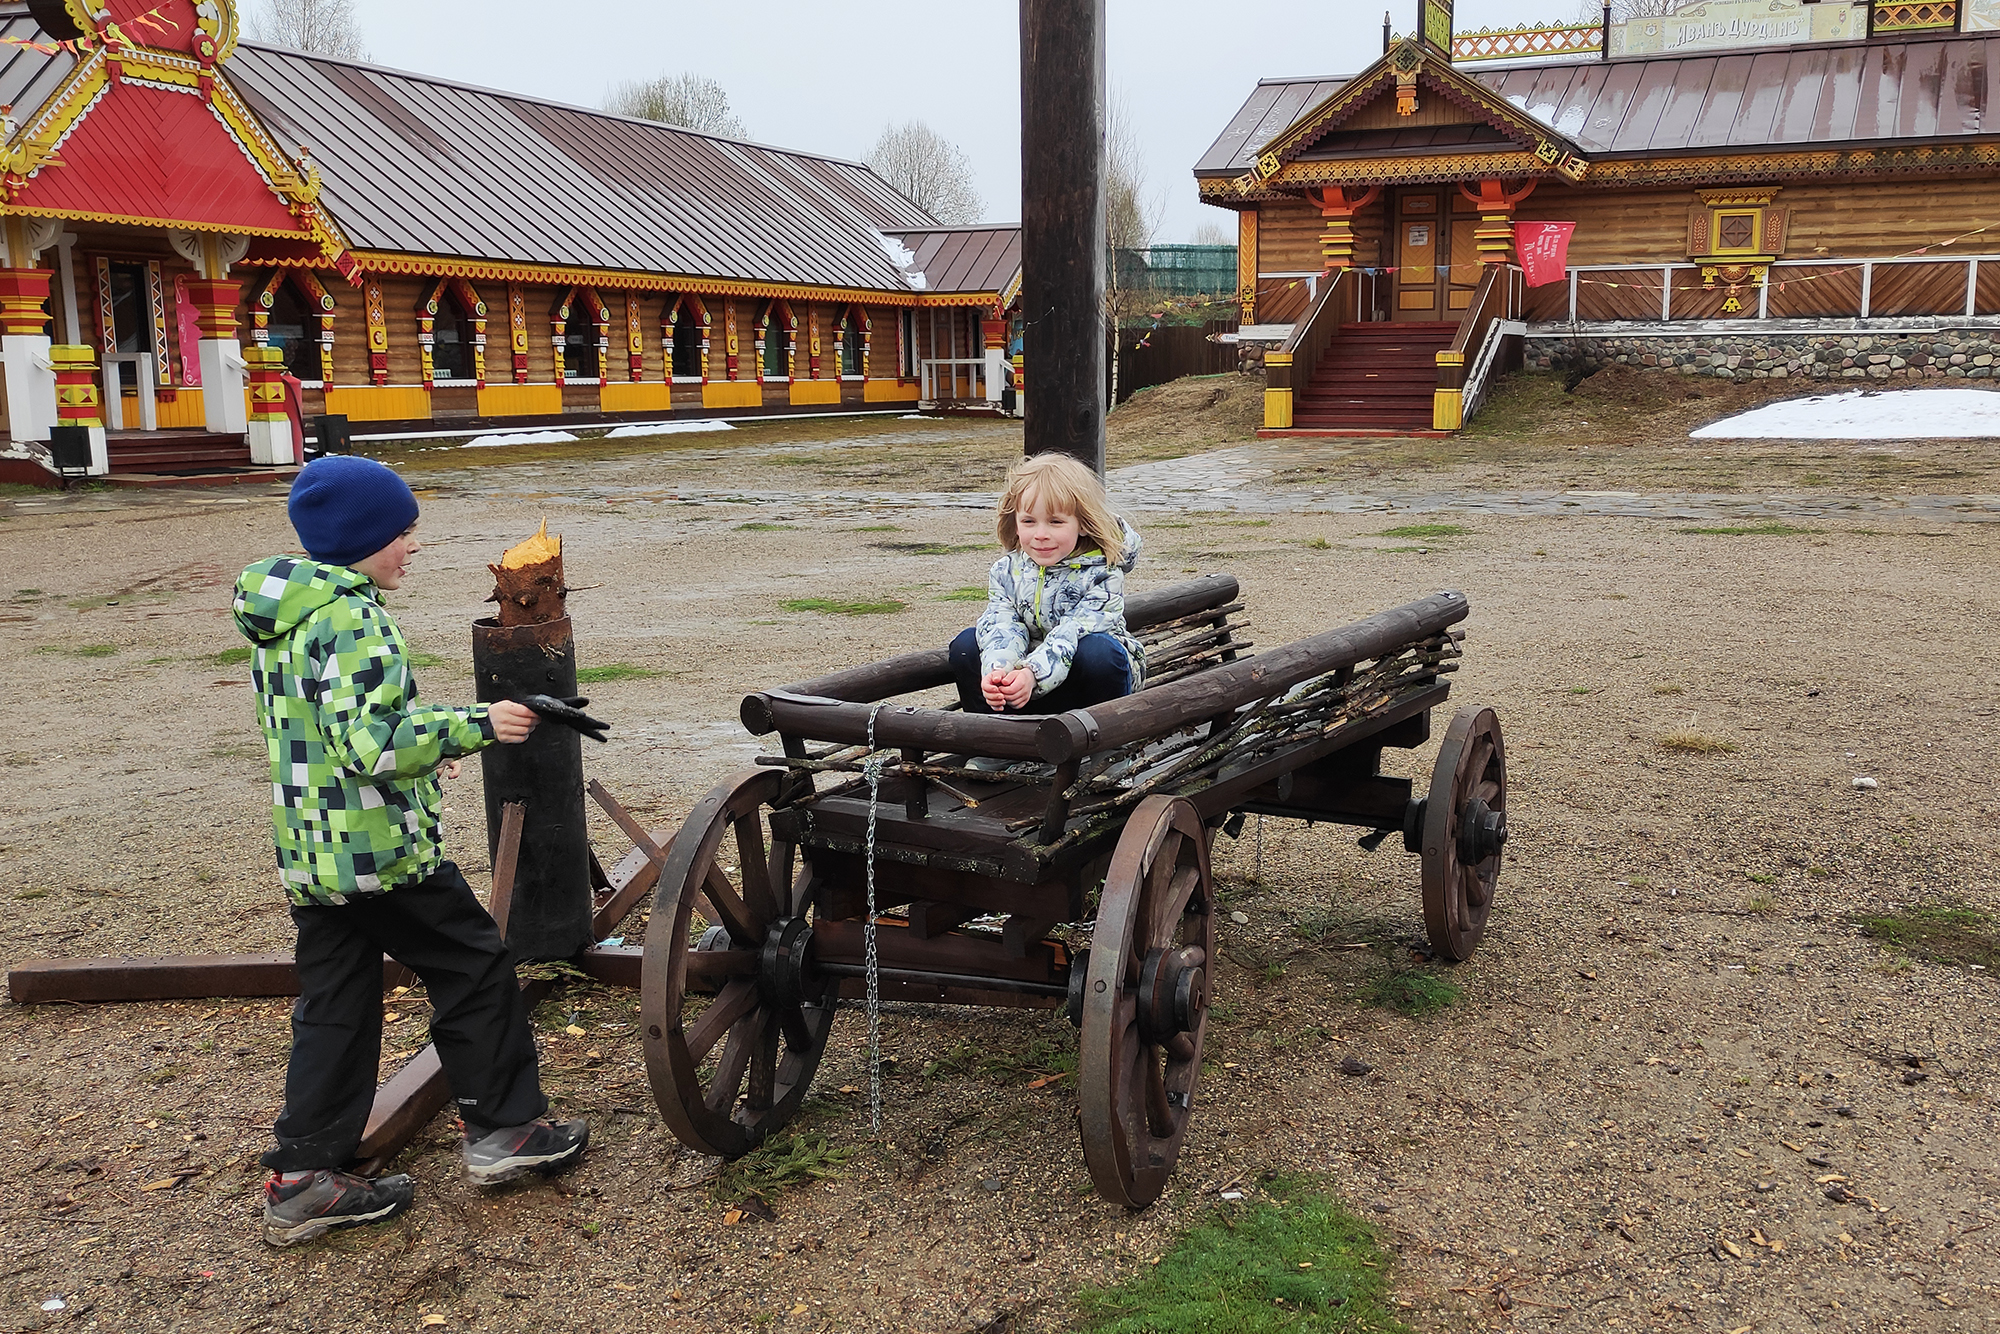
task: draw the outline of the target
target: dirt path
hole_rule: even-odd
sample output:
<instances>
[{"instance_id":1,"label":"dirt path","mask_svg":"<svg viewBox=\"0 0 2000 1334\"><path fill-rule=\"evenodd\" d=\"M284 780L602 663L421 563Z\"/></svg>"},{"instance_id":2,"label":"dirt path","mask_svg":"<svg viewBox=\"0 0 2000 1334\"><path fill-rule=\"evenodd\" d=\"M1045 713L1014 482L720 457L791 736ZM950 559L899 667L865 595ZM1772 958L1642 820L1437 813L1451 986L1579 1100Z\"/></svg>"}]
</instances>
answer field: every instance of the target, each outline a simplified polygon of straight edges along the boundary
<instances>
[{"instance_id":1,"label":"dirt path","mask_svg":"<svg viewBox=\"0 0 2000 1334\"><path fill-rule=\"evenodd\" d=\"M1343 831L1268 824L1219 849L1230 923L1201 1107L1169 1196L1135 1217L1088 1194L1068 1077L1034 1087L1075 1043L1060 1017L906 1011L888 1017L887 1135L868 1139L859 1016L843 1015L800 1126L848 1157L836 1179L770 1193L776 1221L723 1222L741 1189L707 1184L717 1164L679 1148L652 1109L629 995L580 986L541 1013L549 1088L595 1126L591 1159L570 1177L481 1197L460 1181L442 1123L404 1157L421 1193L405 1220L286 1254L256 1239L255 1165L280 1095L289 1005L276 1001L0 1009L0 1329L410 1330L435 1313L453 1330L1060 1330L1077 1284L1110 1282L1159 1254L1220 1187L1274 1170L1319 1172L1384 1229L1408 1321L1418 1330L1975 1330L1996 1318L1996 993L1989 975L1901 960L1860 935L1851 915L1936 899L2000 909L2000 803L1991 781L2000 681L1989 652L2000 529L1830 512L1760 536L1672 518L1434 512L1414 536L1380 513L1291 513L1286 468L1315 469L1313 486L1359 491L1407 447L1343 444L1293 453L1245 490L1273 503L1264 514L1146 513L1141 588L1220 568L1244 580L1259 643L1272 645L1445 586L1466 590L1475 609L1454 701L1494 704L1507 731L1515 838L1485 945L1451 976L1465 999L1427 1022L1361 1004L1357 989L1407 966L1421 930L1416 862L1392 842L1368 855ZM580 457L418 456L427 547L397 609L437 700L469 698L467 628L490 584L483 564L546 515L568 546L582 660L660 672L592 690L617 740L588 756L592 774L661 825L756 750L733 720L743 689L944 640L977 610L946 595L982 583L990 525L982 509L813 502L873 487L929 495L990 489L1019 444L1013 428L895 422L893 428L741 440L750 449L594 450ZM5 957L284 948L289 924L268 870L266 785L226 599L236 569L290 542L277 496L0 498L0 663L15 682L0 750L0 937ZM1670 481L1636 452L1575 472L1569 444L1493 444L1513 489L1687 490L1757 497L1777 449L1709 445ZM1991 449L1951 445L1887 456L1967 478L1925 494L1990 494ZM485 885L476 768L451 799L446 843ZM1884 456L1820 443L1814 495L1849 492ZM1499 464L1461 442L1420 483L1472 495ZM785 599L828 595L904 600L899 615L850 618L784 612ZM770 504L674 501L694 487L785 494ZM401 1005L391 1048L421 1046L422 1006ZM1680 755L1659 741L1692 732L1732 748ZM1425 784L1432 749L1395 759Z\"/></svg>"}]
</instances>

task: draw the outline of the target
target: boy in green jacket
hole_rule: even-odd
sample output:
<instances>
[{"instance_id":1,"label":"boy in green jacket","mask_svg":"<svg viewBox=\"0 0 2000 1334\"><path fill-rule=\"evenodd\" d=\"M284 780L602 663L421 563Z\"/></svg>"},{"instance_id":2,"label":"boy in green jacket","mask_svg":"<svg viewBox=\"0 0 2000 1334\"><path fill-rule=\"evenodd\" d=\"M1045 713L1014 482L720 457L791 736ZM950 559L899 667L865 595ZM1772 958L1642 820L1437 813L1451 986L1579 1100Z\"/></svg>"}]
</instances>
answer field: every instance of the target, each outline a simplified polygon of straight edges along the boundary
<instances>
[{"instance_id":1,"label":"boy in green jacket","mask_svg":"<svg viewBox=\"0 0 2000 1334\"><path fill-rule=\"evenodd\" d=\"M409 1206L415 1185L407 1174L368 1180L339 1170L354 1158L374 1097L381 1045L381 957L385 952L423 979L434 1011L430 1030L463 1124L462 1158L474 1183L490 1186L530 1170L552 1171L580 1160L588 1136L585 1122L551 1123L540 1086L532 1030L501 932L439 846L440 771L455 777L460 756L527 739L539 718L519 702L443 708L420 703L403 639L379 594L398 589L416 552L417 501L400 476L372 459L331 455L310 463L295 479L287 509L309 558L273 557L254 564L240 576L233 605L237 625L255 647L253 681L271 765L276 861L298 931L299 984L284 1108L274 1127L278 1145L261 1160L274 1171L264 1190L266 1241L285 1247L342 1227L391 1217Z\"/></svg>"}]
</instances>

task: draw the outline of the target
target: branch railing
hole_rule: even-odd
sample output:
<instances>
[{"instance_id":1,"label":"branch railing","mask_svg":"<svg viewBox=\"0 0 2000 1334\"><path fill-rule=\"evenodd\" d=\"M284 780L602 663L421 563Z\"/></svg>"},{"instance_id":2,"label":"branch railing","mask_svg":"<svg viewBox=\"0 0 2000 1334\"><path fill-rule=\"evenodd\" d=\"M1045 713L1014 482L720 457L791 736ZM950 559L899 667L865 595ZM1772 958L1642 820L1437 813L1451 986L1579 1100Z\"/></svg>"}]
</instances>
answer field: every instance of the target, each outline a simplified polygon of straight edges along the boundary
<instances>
[{"instance_id":1,"label":"branch railing","mask_svg":"<svg viewBox=\"0 0 2000 1334\"><path fill-rule=\"evenodd\" d=\"M1265 428L1286 429L1292 428L1295 390L1310 385L1317 367L1337 338L1343 324L1360 320L1360 277L1353 269L1336 269L1280 348L1266 354Z\"/></svg>"}]
</instances>

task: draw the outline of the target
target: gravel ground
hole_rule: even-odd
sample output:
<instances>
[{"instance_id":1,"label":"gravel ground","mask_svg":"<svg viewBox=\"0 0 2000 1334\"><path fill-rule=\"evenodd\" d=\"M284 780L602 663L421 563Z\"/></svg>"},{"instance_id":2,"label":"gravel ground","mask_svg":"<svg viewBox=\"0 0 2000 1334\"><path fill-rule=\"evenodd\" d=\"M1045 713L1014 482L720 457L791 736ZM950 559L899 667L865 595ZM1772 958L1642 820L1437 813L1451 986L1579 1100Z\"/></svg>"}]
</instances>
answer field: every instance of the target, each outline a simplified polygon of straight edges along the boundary
<instances>
[{"instance_id":1,"label":"gravel ground","mask_svg":"<svg viewBox=\"0 0 2000 1334\"><path fill-rule=\"evenodd\" d=\"M257 1239L256 1164L280 1097L289 1005L267 1000L0 1009L0 1329L218 1330L609 1329L1062 1330L1078 1284L1112 1282L1154 1257L1225 1188L1273 1170L1316 1172L1381 1227L1408 1322L1419 1330L1974 1331L1996 1317L1995 994L1990 976L1899 959L1860 935L1851 916L1924 900L2000 909L2000 800L1990 784L2000 680L1988 652L2000 534L1992 523L1816 518L1768 535L1690 532L1674 520L1429 514L1462 534L1383 536L1404 518L1281 511L1260 516L1148 513L1139 588L1218 569L1243 579L1258 642L1271 645L1449 586L1474 606L1455 702L1493 704L1507 729L1514 838L1484 946L1450 975L1465 999L1423 1022L1358 1003L1357 987L1411 962L1421 930L1417 864L1394 840L1370 855L1339 829L1255 822L1216 852L1228 909L1209 1068L1178 1174L1158 1206L1133 1216L1091 1196L1074 1129L1074 1078L1046 1079L1075 1041L1059 1016L899 1009L886 1018L885 1134L868 1136L861 1016L843 1014L799 1126L845 1158L836 1178L767 1193L769 1221L662 1127L647 1090L631 995L580 985L542 1007L545 1077L562 1110L592 1119L592 1154L572 1175L480 1195L456 1176L449 1125L436 1122L404 1156L419 1202L398 1222L275 1253ZM615 736L588 768L650 823L667 826L757 749L733 721L742 691L944 640L977 609L944 595L981 582L991 530L982 509L798 500L811 492L988 490L1020 442L1010 425L902 423L756 429L659 453L414 455L427 547L396 607L435 700L469 698L468 628L491 584L483 566L545 516L566 541L582 661L659 671L592 691ZM288 920L268 868L266 780L226 602L236 569L290 543L279 495L252 490L0 498L0 665L17 680L0 745L0 936L7 958L288 948ZM1987 482L1990 446L1812 447L1812 484L1778 467L1783 445L1706 442L1673 458L1672 488L1745 488L1777 469L1788 495L1882 484L1884 468ZM1577 444L1496 442L1511 487L1574 485ZM1328 486L1380 478L1409 447L1341 444L1297 455ZM451 797L446 842L485 888L477 767ZM1493 462L1465 441L1425 469L1439 490L1493 486ZM782 600L812 595L903 599L900 615L847 618L783 612ZM1659 464L1601 441L1588 480L1667 485ZM422 1046L423 1006L402 1002L386 1066ZM770 504L675 501L725 487L792 497ZM1683 755L1659 739L1691 731L1731 748ZM1433 747L1389 761L1426 784Z\"/></svg>"}]
</instances>

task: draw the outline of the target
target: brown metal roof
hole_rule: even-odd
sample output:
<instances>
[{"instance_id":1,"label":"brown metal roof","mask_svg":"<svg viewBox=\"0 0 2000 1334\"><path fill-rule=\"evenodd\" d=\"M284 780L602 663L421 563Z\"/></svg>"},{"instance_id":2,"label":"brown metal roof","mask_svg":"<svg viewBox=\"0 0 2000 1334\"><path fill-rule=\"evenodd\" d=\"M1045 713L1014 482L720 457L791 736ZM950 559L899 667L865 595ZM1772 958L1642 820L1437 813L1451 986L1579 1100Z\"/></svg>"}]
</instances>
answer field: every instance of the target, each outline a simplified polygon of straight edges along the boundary
<instances>
[{"instance_id":1,"label":"brown metal roof","mask_svg":"<svg viewBox=\"0 0 2000 1334\"><path fill-rule=\"evenodd\" d=\"M1014 225L985 225L956 228L890 231L914 256L909 272L923 274L923 291L944 293L1003 292L1019 273L1021 261L1021 229Z\"/></svg>"},{"instance_id":2,"label":"brown metal roof","mask_svg":"<svg viewBox=\"0 0 2000 1334\"><path fill-rule=\"evenodd\" d=\"M1194 166L1196 175L1238 175L1247 169L1259 149L1290 127L1304 113L1317 106L1349 81L1343 76L1321 76L1305 78L1261 80L1219 137Z\"/></svg>"},{"instance_id":3,"label":"brown metal roof","mask_svg":"<svg viewBox=\"0 0 2000 1334\"><path fill-rule=\"evenodd\" d=\"M1980 33L1887 41L1847 42L1751 51L1723 51L1463 71L1595 157L1770 148L1815 148L2000 135L1994 72L2000 72L2000 35ZM1198 176L1240 174L1255 153L1339 88L1338 79L1263 80L1195 170Z\"/></svg>"},{"instance_id":4,"label":"brown metal roof","mask_svg":"<svg viewBox=\"0 0 2000 1334\"><path fill-rule=\"evenodd\" d=\"M26 43L48 44L50 40L22 4L0 5L0 49L0 105L12 106L17 121L24 121L37 113L75 67L75 59L69 52L59 49L40 51Z\"/></svg>"},{"instance_id":5,"label":"brown metal roof","mask_svg":"<svg viewBox=\"0 0 2000 1334\"><path fill-rule=\"evenodd\" d=\"M864 166L409 74L245 42L223 71L281 145L308 145L324 177L321 201L357 249L506 262L901 291L910 287L883 247L879 232L935 228L935 221Z\"/></svg>"}]
</instances>

